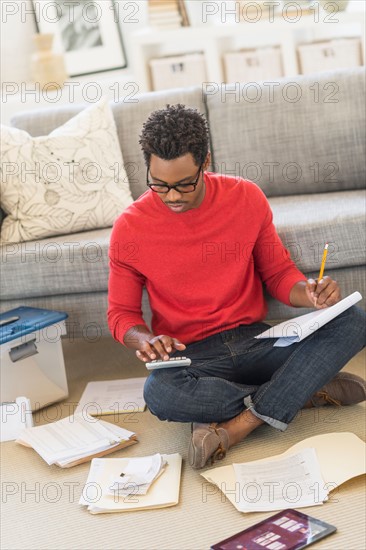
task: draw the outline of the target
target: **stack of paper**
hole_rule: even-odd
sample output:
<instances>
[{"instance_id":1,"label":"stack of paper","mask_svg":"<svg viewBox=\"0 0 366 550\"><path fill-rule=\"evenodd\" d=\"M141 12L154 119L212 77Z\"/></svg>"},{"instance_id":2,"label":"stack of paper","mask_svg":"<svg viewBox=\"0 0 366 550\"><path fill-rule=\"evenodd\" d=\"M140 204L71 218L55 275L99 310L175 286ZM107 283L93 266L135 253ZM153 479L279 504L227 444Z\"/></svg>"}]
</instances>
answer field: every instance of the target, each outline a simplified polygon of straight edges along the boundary
<instances>
[{"instance_id":1,"label":"stack of paper","mask_svg":"<svg viewBox=\"0 0 366 550\"><path fill-rule=\"evenodd\" d=\"M182 458L179 454L163 455L157 454L152 456L135 458L122 458L92 459L89 475L80 499L79 504L87 506L88 511L93 514L158 508L176 505L179 499L179 493Z\"/></svg>"},{"instance_id":2,"label":"stack of paper","mask_svg":"<svg viewBox=\"0 0 366 550\"><path fill-rule=\"evenodd\" d=\"M115 496L126 496L132 494L143 495L147 493L152 483L162 474L167 463L164 459L161 454L157 453L157 454L150 456L129 459L128 464L119 475L111 480L111 484L108 489L108 494Z\"/></svg>"},{"instance_id":3,"label":"stack of paper","mask_svg":"<svg viewBox=\"0 0 366 550\"><path fill-rule=\"evenodd\" d=\"M84 414L77 414L50 424L28 428L22 431L16 442L34 449L49 465L55 464L61 467L70 467L87 461L96 456L101 456L128 446L138 442L135 434L120 427Z\"/></svg>"},{"instance_id":4,"label":"stack of paper","mask_svg":"<svg viewBox=\"0 0 366 550\"><path fill-rule=\"evenodd\" d=\"M287 508L295 508L318 505L326 501L330 492L349 479L365 473L366 469L365 443L354 434L346 432L325 434L314 436L296 444L282 454L248 463L234 464L213 469L200 474L208 481L216 485L221 490L237 509L242 512L261 511L269 511Z\"/></svg>"}]
</instances>

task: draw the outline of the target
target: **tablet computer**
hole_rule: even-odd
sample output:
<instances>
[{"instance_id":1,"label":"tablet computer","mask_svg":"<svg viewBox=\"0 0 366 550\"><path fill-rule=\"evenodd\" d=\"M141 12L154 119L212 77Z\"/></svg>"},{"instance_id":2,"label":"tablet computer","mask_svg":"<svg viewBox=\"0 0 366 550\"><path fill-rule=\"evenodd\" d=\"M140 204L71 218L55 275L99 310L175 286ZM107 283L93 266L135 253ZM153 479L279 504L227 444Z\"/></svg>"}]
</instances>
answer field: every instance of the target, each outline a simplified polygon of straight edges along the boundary
<instances>
[{"instance_id":1,"label":"tablet computer","mask_svg":"<svg viewBox=\"0 0 366 550\"><path fill-rule=\"evenodd\" d=\"M336 531L336 527L318 519L293 509L286 509L218 543L211 546L211 550L299 550L305 548L311 544Z\"/></svg>"}]
</instances>

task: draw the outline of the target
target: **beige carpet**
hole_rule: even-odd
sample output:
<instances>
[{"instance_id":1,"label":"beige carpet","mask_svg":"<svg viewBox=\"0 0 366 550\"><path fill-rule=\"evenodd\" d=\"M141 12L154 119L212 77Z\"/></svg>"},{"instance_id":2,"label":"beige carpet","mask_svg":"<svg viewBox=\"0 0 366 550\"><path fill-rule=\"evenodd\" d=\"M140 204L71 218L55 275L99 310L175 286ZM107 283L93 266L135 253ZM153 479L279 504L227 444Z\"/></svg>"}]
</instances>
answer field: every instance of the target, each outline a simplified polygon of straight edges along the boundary
<instances>
[{"instance_id":1,"label":"beige carpet","mask_svg":"<svg viewBox=\"0 0 366 550\"><path fill-rule=\"evenodd\" d=\"M160 422L147 411L131 417L120 415L118 424L137 433L140 440L139 444L109 456L142 456L156 452L167 453L181 452L183 460L180 500L178 506L157 510L111 514L91 515L84 507L78 506L78 500L89 469L88 463L69 469L61 469L55 466L48 466L34 451L11 442L1 443L2 476L1 549L124 549L153 549L188 550L208 549L211 545L271 515L267 513L241 514L210 484L211 493L207 496L207 482L186 464L190 428L188 424ZM134 356L133 352L125 349L109 337L94 343L81 340L63 341L64 353L68 374L70 396L68 400L38 412L36 423L50 422L68 415L77 401L87 381L129 377L145 375L145 367ZM264 425L231 451L219 465L256 459L280 453L302 439L317 434L341 431L352 431L365 441L365 414L364 404L340 409L332 408L302 411L286 431L282 433ZM341 486L324 505L302 510L337 526L339 532L312 547L333 550L364 550L366 546L364 477L359 477ZM365 354L359 354L345 369L365 376Z\"/></svg>"}]
</instances>

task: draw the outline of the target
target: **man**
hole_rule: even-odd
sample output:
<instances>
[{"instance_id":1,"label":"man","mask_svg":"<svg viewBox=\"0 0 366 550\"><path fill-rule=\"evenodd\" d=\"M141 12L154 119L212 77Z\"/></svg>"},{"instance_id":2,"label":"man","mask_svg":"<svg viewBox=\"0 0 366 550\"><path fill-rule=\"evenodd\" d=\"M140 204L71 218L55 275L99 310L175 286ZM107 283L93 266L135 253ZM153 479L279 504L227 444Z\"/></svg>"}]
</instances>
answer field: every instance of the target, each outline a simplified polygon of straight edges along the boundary
<instances>
[{"instance_id":1,"label":"man","mask_svg":"<svg viewBox=\"0 0 366 550\"><path fill-rule=\"evenodd\" d=\"M137 357L143 362L183 355L192 359L189 367L160 369L151 373L145 385L144 393L147 406L158 419L193 423L188 458L193 468L202 468L208 460L223 459L228 448L241 441L255 428L265 422L282 431L302 407L357 403L365 400L366 388L362 378L338 371L365 345L365 312L354 306L302 341L284 348L273 347L273 339L253 339L268 327L263 321L267 311L262 288L262 282L274 297L288 305L321 309L337 303L342 297L337 282L326 276L320 281L308 280L295 266L281 242L272 223L272 214L265 195L253 182L206 171L210 163L208 128L205 119L197 111L178 104L153 112L143 126L140 142L147 167L147 191L125 210L115 223L111 238L108 321L113 338L136 351ZM148 292L152 315L152 332L142 319L141 300L144 284Z\"/></svg>"}]
</instances>

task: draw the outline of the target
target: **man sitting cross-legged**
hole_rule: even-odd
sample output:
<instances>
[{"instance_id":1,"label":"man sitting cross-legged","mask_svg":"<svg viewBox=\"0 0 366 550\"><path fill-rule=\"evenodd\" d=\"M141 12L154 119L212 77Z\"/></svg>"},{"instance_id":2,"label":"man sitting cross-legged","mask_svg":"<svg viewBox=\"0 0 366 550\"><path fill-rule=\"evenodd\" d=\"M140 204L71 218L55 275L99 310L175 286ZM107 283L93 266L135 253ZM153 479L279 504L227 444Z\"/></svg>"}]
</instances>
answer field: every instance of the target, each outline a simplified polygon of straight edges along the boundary
<instances>
[{"instance_id":1,"label":"man sitting cross-legged","mask_svg":"<svg viewBox=\"0 0 366 550\"><path fill-rule=\"evenodd\" d=\"M269 203L260 188L254 182L207 171L210 159L207 122L199 112L179 104L153 112L143 126L140 142L147 167L147 191L123 212L114 225L110 245L110 268L108 322L113 338L135 351L143 362L183 355L191 359L191 366L156 370L147 378L144 394L148 409L161 420L193 423L188 456L193 468L202 468L208 461L222 458L230 447L241 441L263 422L283 431L301 408L331 404L347 405L365 401L366 387L363 378L339 371L365 346L365 311L353 306L302 341L287 347L273 347L273 339L254 339L269 326L263 322L267 312L262 283L275 298L288 305L321 309L337 303L342 297L338 283L326 275L321 281L307 280L291 260L274 227ZM148 293L152 314L152 331L145 325L141 310L142 290L145 284Z\"/></svg>"}]
</instances>

